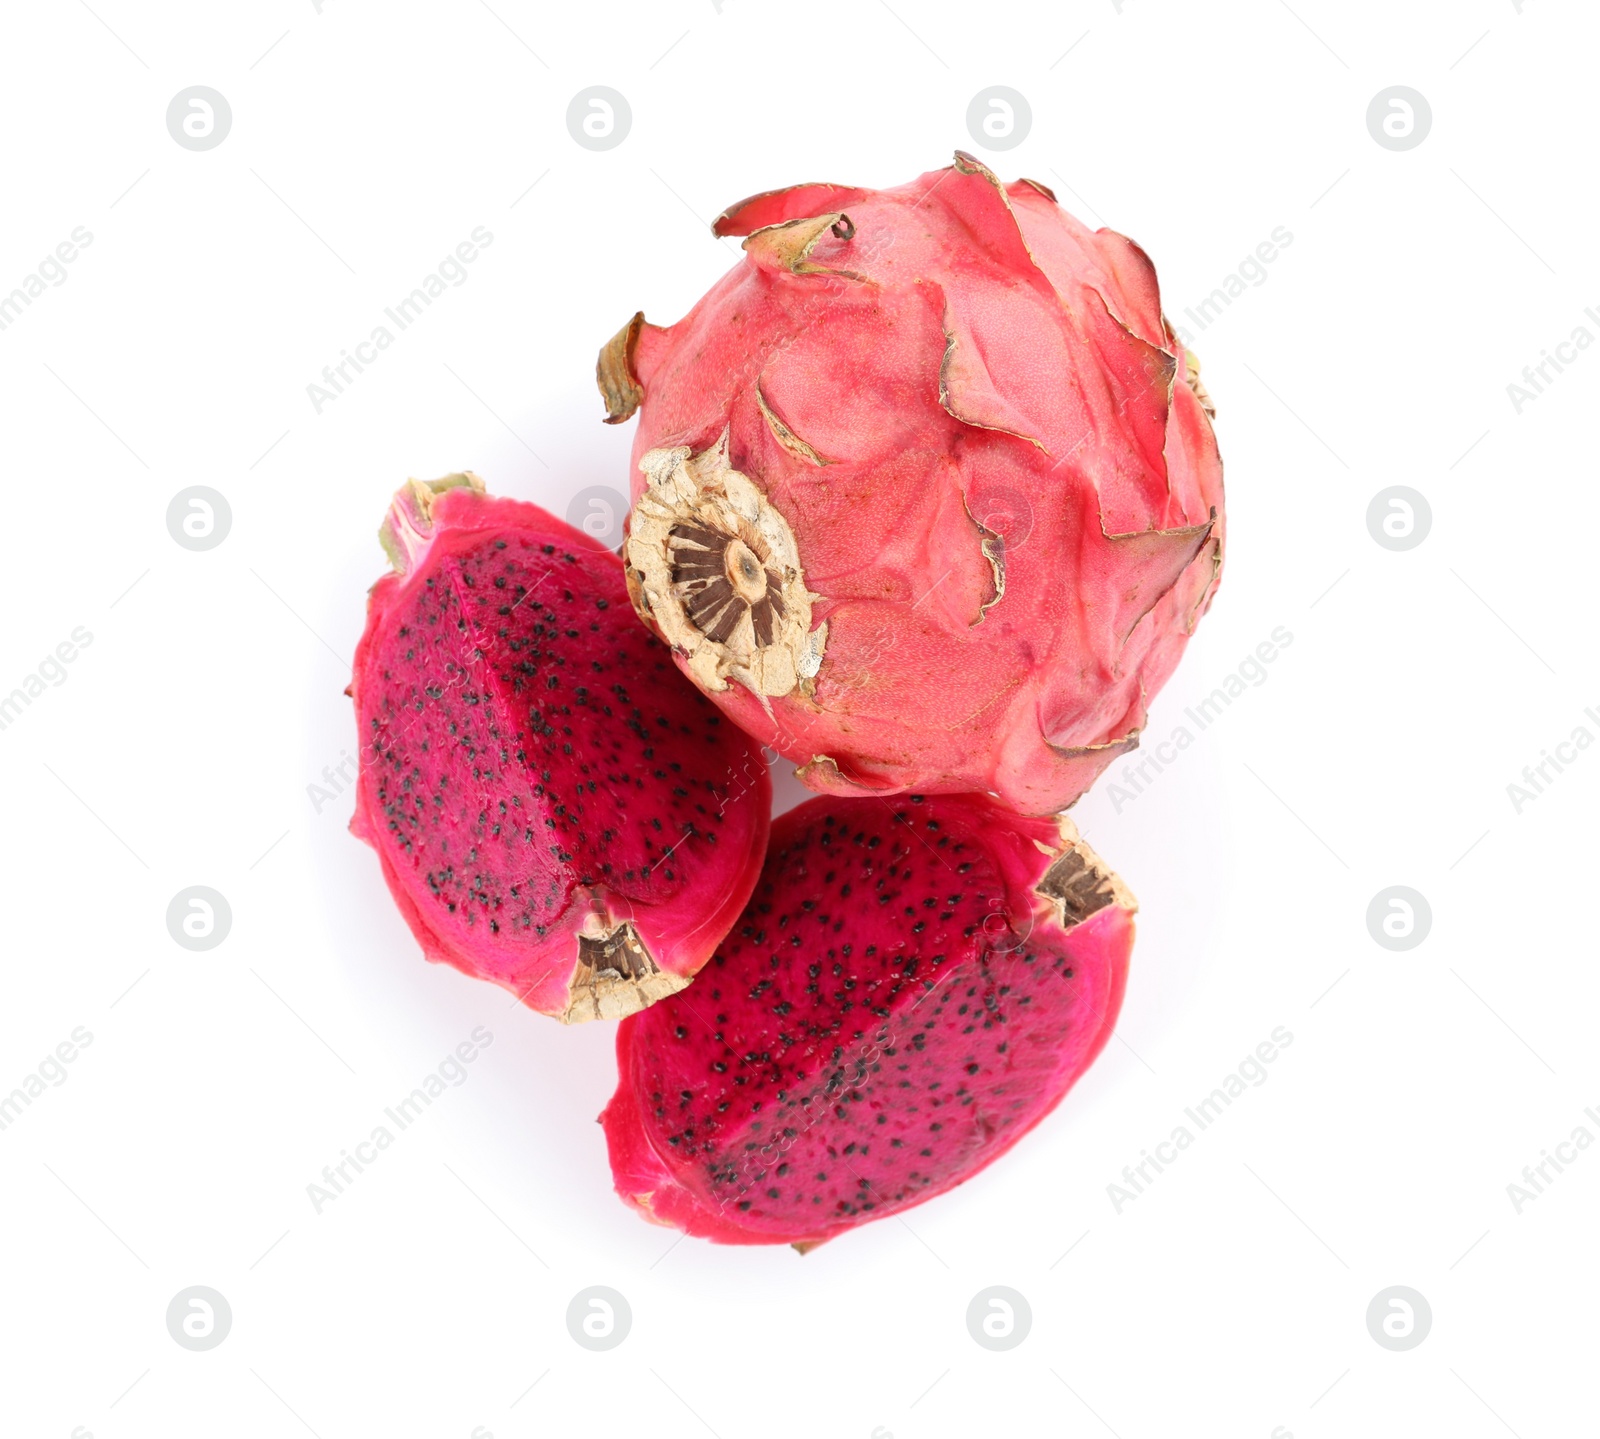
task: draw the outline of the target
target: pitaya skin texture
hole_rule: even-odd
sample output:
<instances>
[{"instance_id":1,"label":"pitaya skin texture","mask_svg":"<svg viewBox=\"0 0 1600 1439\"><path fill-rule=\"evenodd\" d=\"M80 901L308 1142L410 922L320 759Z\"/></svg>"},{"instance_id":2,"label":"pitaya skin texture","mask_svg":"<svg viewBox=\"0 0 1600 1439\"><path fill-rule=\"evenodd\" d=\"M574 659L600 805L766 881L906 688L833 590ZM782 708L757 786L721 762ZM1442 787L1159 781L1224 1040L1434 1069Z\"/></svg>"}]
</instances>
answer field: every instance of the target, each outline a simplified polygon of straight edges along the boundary
<instances>
[{"instance_id":1,"label":"pitaya skin texture","mask_svg":"<svg viewBox=\"0 0 1600 1439\"><path fill-rule=\"evenodd\" d=\"M619 1088L602 1116L617 1191L648 1219L726 1244L791 1243L802 1249L930 1199L984 1169L1049 1114L1105 1045L1121 1005L1133 935L1133 897L1080 838L1070 822L1016 816L981 795L879 799L817 798L778 818L757 890L735 928L692 986L618 1026Z\"/></svg>"},{"instance_id":2,"label":"pitaya skin texture","mask_svg":"<svg viewBox=\"0 0 1600 1439\"><path fill-rule=\"evenodd\" d=\"M771 792L766 764L756 747L676 672L667 652L630 613L620 562L608 549L535 505L487 495L476 476L463 474L401 490L380 535L396 569L373 585L352 683L362 749L353 831L376 849L392 896L428 958L502 985L534 1009L570 1021L622 1017L683 986L709 957L751 893L768 835Z\"/></svg>"},{"instance_id":3,"label":"pitaya skin texture","mask_svg":"<svg viewBox=\"0 0 1600 1439\"><path fill-rule=\"evenodd\" d=\"M713 226L718 236L744 236L745 258L670 329L634 317L602 351L597 374L612 423L638 412L632 533L624 552L636 608L673 645L681 666L747 731L794 761L811 789L837 794L985 791L1023 814L1050 814L1068 807L1111 761L1137 745L1148 701L1167 679L1218 584L1223 556L1223 473L1197 366L1164 319L1151 260L1123 235L1087 229L1032 180L1008 184L959 151L954 165L888 191L811 183L756 196L728 209ZM746 477L791 533L797 566L743 530L782 612L762 614L759 579L727 603L706 541L663 536L697 509L684 464L702 467L700 499L720 493L724 470ZM809 639L775 632L805 595Z\"/></svg>"}]
</instances>

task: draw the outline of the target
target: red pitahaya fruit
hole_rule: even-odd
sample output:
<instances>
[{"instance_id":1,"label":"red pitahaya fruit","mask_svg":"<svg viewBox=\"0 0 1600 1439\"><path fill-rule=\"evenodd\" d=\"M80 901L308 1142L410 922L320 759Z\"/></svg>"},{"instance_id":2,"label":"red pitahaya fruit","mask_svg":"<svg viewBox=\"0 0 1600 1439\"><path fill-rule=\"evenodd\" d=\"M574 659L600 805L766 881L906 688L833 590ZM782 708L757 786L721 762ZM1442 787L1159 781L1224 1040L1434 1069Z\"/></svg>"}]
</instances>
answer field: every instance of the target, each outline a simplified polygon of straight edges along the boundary
<instances>
[{"instance_id":1,"label":"red pitahaya fruit","mask_svg":"<svg viewBox=\"0 0 1600 1439\"><path fill-rule=\"evenodd\" d=\"M503 985L536 1009L568 1021L624 1017L682 988L712 953L752 891L769 831L770 782L759 750L675 671L667 651L633 618L618 556L535 505L487 496L477 476L463 474L402 488L379 535L396 570L373 585L352 684L362 746L353 831L377 850L392 896L428 957Z\"/></svg>"},{"instance_id":2,"label":"red pitahaya fruit","mask_svg":"<svg viewBox=\"0 0 1600 1439\"><path fill-rule=\"evenodd\" d=\"M1047 814L1067 807L1114 757L1136 745L1149 698L1165 682L1218 583L1223 549L1221 465L1197 368L1162 316L1154 268L1140 247L1110 230L1088 231L1034 181L1004 185L976 159L958 152L954 166L885 192L814 183L754 196L722 214L716 235L743 235L746 257L677 324L664 330L636 315L601 352L597 375L612 423L640 411L631 531L624 553L634 605L672 646L683 669L750 733L801 764L801 779L824 793L989 791L1022 813Z\"/></svg>"},{"instance_id":3,"label":"red pitahaya fruit","mask_svg":"<svg viewBox=\"0 0 1600 1439\"><path fill-rule=\"evenodd\" d=\"M760 881L740 920L694 985L624 1022L618 1033L619 1088L602 1116L617 1191L649 1218L720 1242L811 1244L925 1201L983 1170L1050 1112L1105 1045L1120 1007L1133 935L1134 900L1066 821L1017 817L983 796L964 795L898 800L817 798L777 819Z\"/></svg>"}]
</instances>

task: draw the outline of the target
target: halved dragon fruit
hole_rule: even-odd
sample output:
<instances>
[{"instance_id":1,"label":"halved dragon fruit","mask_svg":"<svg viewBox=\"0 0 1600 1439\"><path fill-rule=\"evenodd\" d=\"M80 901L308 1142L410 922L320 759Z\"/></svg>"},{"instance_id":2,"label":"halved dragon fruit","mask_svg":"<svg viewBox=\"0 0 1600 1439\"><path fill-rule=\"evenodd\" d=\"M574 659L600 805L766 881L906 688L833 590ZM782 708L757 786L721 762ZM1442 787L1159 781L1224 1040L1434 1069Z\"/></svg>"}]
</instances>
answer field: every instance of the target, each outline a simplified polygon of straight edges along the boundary
<instances>
[{"instance_id":1,"label":"halved dragon fruit","mask_svg":"<svg viewBox=\"0 0 1600 1439\"><path fill-rule=\"evenodd\" d=\"M723 1243L811 1245L939 1195L989 1165L1050 1113L1107 1042L1122 999L1133 935L1134 898L1066 821L1020 818L980 795L875 800L820 797L777 819L759 884L736 926L692 987L623 1022L618 1031L619 1085L602 1117L617 1191L646 1217Z\"/></svg>"},{"instance_id":2,"label":"halved dragon fruit","mask_svg":"<svg viewBox=\"0 0 1600 1439\"><path fill-rule=\"evenodd\" d=\"M1169 676L1217 585L1223 555L1222 469L1197 366L1163 318L1154 267L1139 246L1111 230L1088 230L1032 180L1004 184L980 162L958 151L954 165L890 190L810 183L751 197L718 217L716 234L744 236L745 258L670 329L633 317L602 350L596 374L613 424L639 412L627 571L638 612L671 644L685 672L749 732L798 763L805 784L828 794L985 791L1032 815L1064 810L1116 756L1137 745L1148 701Z\"/></svg>"},{"instance_id":3,"label":"halved dragon fruit","mask_svg":"<svg viewBox=\"0 0 1600 1439\"><path fill-rule=\"evenodd\" d=\"M640 626L630 607L618 557L536 505L488 496L475 474L404 486L379 535L396 571L374 584L351 686L360 728L361 758L353 831L376 849L393 898L428 957L503 985L533 1008L569 1021L627 1016L685 986L726 933L754 887L769 830L770 780L758 747L678 674L666 649Z\"/></svg>"}]
</instances>

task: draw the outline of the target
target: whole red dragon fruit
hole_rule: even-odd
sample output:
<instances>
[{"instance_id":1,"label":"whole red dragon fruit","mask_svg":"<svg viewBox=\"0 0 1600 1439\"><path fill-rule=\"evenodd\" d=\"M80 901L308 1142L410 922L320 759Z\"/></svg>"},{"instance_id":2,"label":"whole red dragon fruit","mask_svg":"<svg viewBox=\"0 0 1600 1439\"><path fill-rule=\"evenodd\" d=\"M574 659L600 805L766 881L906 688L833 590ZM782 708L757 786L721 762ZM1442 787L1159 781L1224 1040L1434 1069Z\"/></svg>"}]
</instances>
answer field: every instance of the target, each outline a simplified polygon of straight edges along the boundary
<instances>
[{"instance_id":1,"label":"whole red dragon fruit","mask_svg":"<svg viewBox=\"0 0 1600 1439\"><path fill-rule=\"evenodd\" d=\"M753 889L769 831L770 783L760 751L677 673L666 650L633 618L617 556L535 505L487 496L477 476L462 474L402 488L379 535L396 570L373 585L352 683L362 746L353 831L376 849L393 898L428 957L504 985L533 1008L568 1021L623 1017L684 987L721 940Z\"/></svg>"},{"instance_id":2,"label":"whole red dragon fruit","mask_svg":"<svg viewBox=\"0 0 1600 1439\"><path fill-rule=\"evenodd\" d=\"M677 324L664 330L636 315L602 351L597 374L612 423L639 412L633 513L624 553L634 606L672 647L683 669L750 733L795 761L810 788L835 794L988 791L1023 813L1048 814L1069 806L1113 758L1137 744L1148 700L1168 677L1217 584L1223 553L1221 466L1197 369L1162 316L1154 268L1139 246L1110 230L1088 231L1034 181L1008 184L961 152L953 166L887 191L810 183L756 196L726 211L713 226L718 236L743 235L746 257Z\"/></svg>"},{"instance_id":3,"label":"whole red dragon fruit","mask_svg":"<svg viewBox=\"0 0 1600 1439\"><path fill-rule=\"evenodd\" d=\"M802 1248L935 1197L989 1165L1051 1111L1106 1043L1120 1007L1133 935L1133 898L1066 821L1018 817L981 795L897 799L818 798L778 818L757 888L740 919L692 987L623 1022L618 1033L619 1087L602 1117L617 1191L650 1219L728 1244L792 1243Z\"/></svg>"}]
</instances>

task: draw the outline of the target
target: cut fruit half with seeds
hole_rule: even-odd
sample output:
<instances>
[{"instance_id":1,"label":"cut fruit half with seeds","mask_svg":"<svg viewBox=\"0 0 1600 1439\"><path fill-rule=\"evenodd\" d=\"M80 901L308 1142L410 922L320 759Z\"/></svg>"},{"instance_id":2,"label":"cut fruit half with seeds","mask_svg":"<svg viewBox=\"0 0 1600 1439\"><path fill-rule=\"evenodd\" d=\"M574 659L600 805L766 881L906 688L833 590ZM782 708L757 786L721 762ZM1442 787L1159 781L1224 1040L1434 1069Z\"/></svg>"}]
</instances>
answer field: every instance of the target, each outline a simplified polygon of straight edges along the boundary
<instances>
[{"instance_id":1,"label":"cut fruit half with seeds","mask_svg":"<svg viewBox=\"0 0 1600 1439\"><path fill-rule=\"evenodd\" d=\"M377 850L393 898L427 956L502 985L536 1009L568 1021L625 1017L682 988L710 955L751 893L769 828L770 781L759 749L680 675L666 649L631 615L620 560L600 544L532 504L489 497L477 476L460 473L432 483L411 482L398 493L379 535L395 569L373 587L352 686L362 740L354 831Z\"/></svg>"},{"instance_id":2,"label":"cut fruit half with seeds","mask_svg":"<svg viewBox=\"0 0 1600 1439\"><path fill-rule=\"evenodd\" d=\"M691 988L624 1022L618 1032L619 1088L602 1116L617 1192L647 1218L723 1243L790 1243L803 1250L848 1230L923 1202L978 1174L1048 1115L1106 1044L1120 1008L1133 938L1134 898L1067 821L1023 818L978 795L879 800L816 798L776 820L765 866L746 910Z\"/></svg>"}]
</instances>

